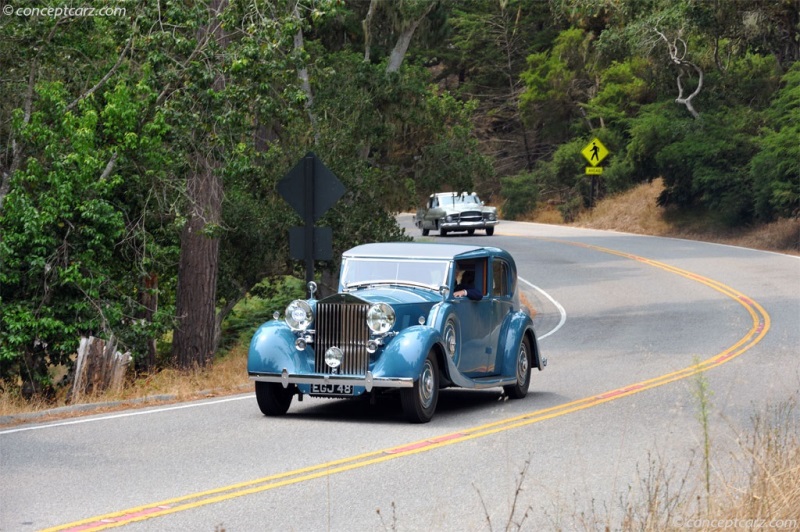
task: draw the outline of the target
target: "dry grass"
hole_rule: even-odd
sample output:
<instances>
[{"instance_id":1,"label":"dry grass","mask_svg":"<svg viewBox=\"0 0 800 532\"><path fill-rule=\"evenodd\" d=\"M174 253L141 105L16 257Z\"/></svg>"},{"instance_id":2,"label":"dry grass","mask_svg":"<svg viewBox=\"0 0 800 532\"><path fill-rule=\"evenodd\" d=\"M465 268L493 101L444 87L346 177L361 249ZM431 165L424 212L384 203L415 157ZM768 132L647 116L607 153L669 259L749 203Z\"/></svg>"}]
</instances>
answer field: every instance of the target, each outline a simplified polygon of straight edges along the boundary
<instances>
[{"instance_id":1,"label":"dry grass","mask_svg":"<svg viewBox=\"0 0 800 532\"><path fill-rule=\"evenodd\" d=\"M121 409L139 405L147 405L183 401L192 399L238 393L250 386L246 371L248 345L235 345L226 355L217 359L209 367L192 371L188 370L164 369L151 375L130 376L123 389L118 392L106 392L85 396L82 400L82 404L97 405L97 411ZM6 393L0 394L0 416L15 416L20 414L39 413L45 419L57 417L59 418L86 414L79 408L64 411L57 408L68 406L66 389L62 389L56 398L49 401L37 400L27 401L18 396ZM10 423L19 421L10 419Z\"/></svg>"},{"instance_id":2,"label":"dry grass","mask_svg":"<svg viewBox=\"0 0 800 532\"><path fill-rule=\"evenodd\" d=\"M659 236L671 235L673 228L664 218L664 209L656 205L656 199L663 189L663 183L660 178L650 183L641 184L633 189L622 194L599 201L594 209L581 213L574 224L577 226Z\"/></svg>"},{"instance_id":3,"label":"dry grass","mask_svg":"<svg viewBox=\"0 0 800 532\"><path fill-rule=\"evenodd\" d=\"M800 254L800 219L782 219L772 223L758 226L748 229L731 229L709 222L709 217L703 213L672 212L656 205L656 199L663 189L663 183L660 178L650 183L642 184L627 192L601 200L593 210L582 212L573 225L583 227L649 235L691 239L793 254ZM545 208L545 212L553 210Z\"/></svg>"}]
</instances>

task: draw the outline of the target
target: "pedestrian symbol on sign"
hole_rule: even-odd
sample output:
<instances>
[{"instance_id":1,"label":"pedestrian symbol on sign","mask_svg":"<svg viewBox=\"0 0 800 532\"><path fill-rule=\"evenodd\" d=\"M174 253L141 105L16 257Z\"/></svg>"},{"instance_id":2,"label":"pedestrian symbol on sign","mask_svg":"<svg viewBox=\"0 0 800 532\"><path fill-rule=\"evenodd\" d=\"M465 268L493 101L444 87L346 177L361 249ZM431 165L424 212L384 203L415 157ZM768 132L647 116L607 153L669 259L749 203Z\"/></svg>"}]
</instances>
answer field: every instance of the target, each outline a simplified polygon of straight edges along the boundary
<instances>
[{"instance_id":1,"label":"pedestrian symbol on sign","mask_svg":"<svg viewBox=\"0 0 800 532\"><path fill-rule=\"evenodd\" d=\"M596 159L598 163L600 159L598 155L599 149L599 147L595 144L597 143L593 141L591 150L592 154L590 160L590 162Z\"/></svg>"},{"instance_id":2,"label":"pedestrian symbol on sign","mask_svg":"<svg viewBox=\"0 0 800 532\"><path fill-rule=\"evenodd\" d=\"M594 138L581 152L591 166L598 166L607 156L609 153L608 151L598 138Z\"/></svg>"}]
</instances>

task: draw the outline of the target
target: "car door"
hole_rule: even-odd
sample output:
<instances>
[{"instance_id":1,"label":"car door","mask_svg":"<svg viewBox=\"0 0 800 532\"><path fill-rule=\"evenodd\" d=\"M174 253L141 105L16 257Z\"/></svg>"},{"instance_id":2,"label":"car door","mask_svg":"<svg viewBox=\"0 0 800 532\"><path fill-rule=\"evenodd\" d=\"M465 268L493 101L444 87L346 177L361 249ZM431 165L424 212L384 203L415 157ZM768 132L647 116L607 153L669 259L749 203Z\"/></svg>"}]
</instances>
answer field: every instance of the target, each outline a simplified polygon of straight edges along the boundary
<instances>
[{"instance_id":1,"label":"car door","mask_svg":"<svg viewBox=\"0 0 800 532\"><path fill-rule=\"evenodd\" d=\"M467 298L453 298L455 314L458 318L460 326L461 348L457 366L460 372L466 376L471 377L483 376L490 372L489 365L493 366L496 355L490 339L491 329L492 302L488 297L488 262L486 258L457 261L455 270L472 269L475 273L475 287L481 291L483 298L479 301L471 300ZM456 286L455 278L452 289Z\"/></svg>"},{"instance_id":2,"label":"car door","mask_svg":"<svg viewBox=\"0 0 800 532\"><path fill-rule=\"evenodd\" d=\"M496 257L491 260L491 290L488 298L491 304L490 319L487 324L488 343L492 346L493 355L488 364L487 371L494 374L502 367L500 339L500 333L506 316L514 310L513 295L513 290L510 265L504 260Z\"/></svg>"},{"instance_id":3,"label":"car door","mask_svg":"<svg viewBox=\"0 0 800 532\"><path fill-rule=\"evenodd\" d=\"M443 216L444 212L441 208L438 196L433 195L429 202L428 208L423 216L423 228L430 229L438 229L437 222Z\"/></svg>"}]
</instances>

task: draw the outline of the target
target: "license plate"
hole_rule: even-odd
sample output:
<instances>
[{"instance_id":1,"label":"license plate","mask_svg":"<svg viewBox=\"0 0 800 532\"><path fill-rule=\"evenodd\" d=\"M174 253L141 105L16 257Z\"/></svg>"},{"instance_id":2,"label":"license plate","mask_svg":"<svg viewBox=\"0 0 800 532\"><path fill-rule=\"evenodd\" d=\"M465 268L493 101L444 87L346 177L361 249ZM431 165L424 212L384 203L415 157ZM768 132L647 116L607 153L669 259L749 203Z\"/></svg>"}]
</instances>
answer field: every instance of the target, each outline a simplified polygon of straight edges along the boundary
<instances>
[{"instance_id":1,"label":"license plate","mask_svg":"<svg viewBox=\"0 0 800 532\"><path fill-rule=\"evenodd\" d=\"M311 394L337 395L344 396L349 396L353 395L353 385L331 384L311 384Z\"/></svg>"}]
</instances>

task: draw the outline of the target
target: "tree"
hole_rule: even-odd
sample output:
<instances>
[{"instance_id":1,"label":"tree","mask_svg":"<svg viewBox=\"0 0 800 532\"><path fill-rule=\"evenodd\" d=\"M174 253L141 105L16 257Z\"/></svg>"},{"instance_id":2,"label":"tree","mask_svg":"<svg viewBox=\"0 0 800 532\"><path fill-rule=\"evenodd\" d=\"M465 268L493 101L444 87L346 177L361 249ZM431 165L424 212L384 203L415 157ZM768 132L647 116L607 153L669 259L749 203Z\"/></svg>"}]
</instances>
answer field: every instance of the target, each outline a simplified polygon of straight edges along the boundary
<instances>
[{"instance_id":1,"label":"tree","mask_svg":"<svg viewBox=\"0 0 800 532\"><path fill-rule=\"evenodd\" d=\"M783 78L783 87L776 93L771 105L766 112L767 122L757 141L759 151L750 162L749 172L755 188L755 212L759 219L769 222L777 217L800 217L800 144L798 140L800 136L800 62L795 62Z\"/></svg>"},{"instance_id":2,"label":"tree","mask_svg":"<svg viewBox=\"0 0 800 532\"><path fill-rule=\"evenodd\" d=\"M476 125L483 152L492 162L495 171L480 180L480 188L496 193L498 184L492 176L512 174L523 170L530 171L536 160L548 152L548 139L539 137L523 122L520 110L520 96L525 88L519 74L526 69L526 58L532 51L548 47L556 34L550 27L548 5L542 2L521 0L503 1L474 0L459 3L448 20L453 29L447 44L435 50L436 57L441 58L443 70L438 76L442 83L464 99L474 99L478 104L473 121Z\"/></svg>"}]
</instances>

